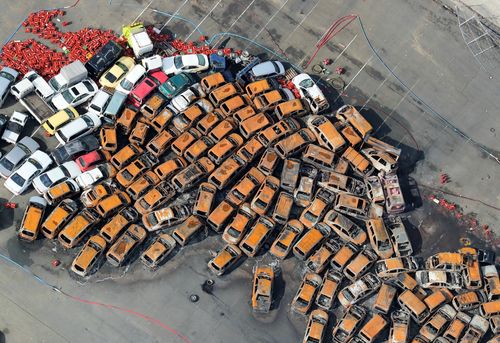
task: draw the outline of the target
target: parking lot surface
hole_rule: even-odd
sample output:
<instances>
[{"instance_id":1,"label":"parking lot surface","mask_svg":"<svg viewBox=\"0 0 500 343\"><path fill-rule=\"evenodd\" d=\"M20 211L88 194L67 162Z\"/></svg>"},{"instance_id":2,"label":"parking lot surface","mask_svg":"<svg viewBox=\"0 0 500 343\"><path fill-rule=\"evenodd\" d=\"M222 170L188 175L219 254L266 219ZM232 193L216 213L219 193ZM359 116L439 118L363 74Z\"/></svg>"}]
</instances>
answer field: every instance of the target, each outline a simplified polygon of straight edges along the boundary
<instances>
[{"instance_id":1,"label":"parking lot surface","mask_svg":"<svg viewBox=\"0 0 500 343\"><path fill-rule=\"evenodd\" d=\"M316 43L337 18L354 12L362 21L363 25L356 19L334 37L317 55L311 66L327 58L333 59L332 72L338 65L347 71L340 77L346 88L339 94L334 88L328 92L332 109L345 103L363 107L363 113L376 128L377 136L402 148L404 153L404 171L419 184L420 199L414 198L416 209L405 214L419 255L427 256L439 251L453 250L460 246L459 238L468 237L477 247L491 247L496 241L484 242L481 236L427 199L431 195L444 196L460 205L465 213L474 213L482 224L488 224L496 234L500 234L497 209L500 205L498 147L499 122L497 118L500 108L498 69L482 70L467 49L459 30L456 17L437 2L392 1L380 0L375 7L363 1L286 0L222 1L170 1L154 0L140 19L176 34L179 38L196 40L206 34L214 43L246 49L255 54L266 52L271 59L275 53L299 68L314 53ZM0 263L0 321L5 342L274 342L298 342L303 334L305 319L289 313L289 305L300 281L301 270L289 259L283 262L278 283L278 297L269 316L254 318L250 306L251 278L254 261L246 260L230 275L215 279L213 290L202 289L203 282L213 277L205 265L211 257L206 251L217 251L221 246L215 236L189 244L155 272L150 272L137 262L117 269L106 266L87 280L76 279L67 271L77 251L64 252L53 242L42 239L31 245L19 242L13 232L33 191L14 198L1 184L0 198L18 203L18 209L2 209L0 213L0 253L46 281L41 281L9 262ZM142 12L148 1L113 0L96 3L84 1L67 10L68 30L75 30L87 26L118 31ZM41 9L68 5L59 1L5 3L0 34L1 41L5 41L28 13ZM32 120L27 130L49 151L59 145L55 138L45 137ZM484 202L491 206L434 191L438 188ZM1 111L8 113L23 108L10 99ZM451 181L445 185L439 185L439 173L448 173ZM13 39L30 37L25 32L19 32ZM188 298L193 294L199 295L199 301L194 303ZM56 268L50 264L55 258L62 261ZM492 67L497 62L491 54Z\"/></svg>"}]
</instances>

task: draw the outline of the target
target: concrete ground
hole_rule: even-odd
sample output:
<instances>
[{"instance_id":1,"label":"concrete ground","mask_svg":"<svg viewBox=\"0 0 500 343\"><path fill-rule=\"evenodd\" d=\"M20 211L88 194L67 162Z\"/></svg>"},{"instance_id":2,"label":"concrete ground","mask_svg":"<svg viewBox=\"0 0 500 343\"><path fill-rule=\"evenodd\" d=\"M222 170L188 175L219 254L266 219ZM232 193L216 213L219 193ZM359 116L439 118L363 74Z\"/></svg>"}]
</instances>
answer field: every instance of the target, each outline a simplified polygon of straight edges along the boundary
<instances>
[{"instance_id":1,"label":"concrete ground","mask_svg":"<svg viewBox=\"0 0 500 343\"><path fill-rule=\"evenodd\" d=\"M172 19L165 27L182 38L197 39L202 33L211 37L226 30L232 34L218 34L212 42L247 49L257 54L263 50L250 41L269 47L271 51L284 56L294 65L302 65L314 51L314 45L337 18L353 13L360 17L375 52L369 47L358 21L354 21L330 41L318 54L311 66L326 58L336 59L330 71L339 65L347 69L341 80L347 87L340 95L333 90L329 94L334 109L344 102L359 106L377 129L377 135L403 148L403 180L409 173L419 186L422 200L406 198L418 208L406 214L411 236L419 254L424 256L458 247L460 237L469 237L477 246L490 246L498 242L483 242L466 229L467 225L426 199L428 195L440 193L428 187L436 188L482 201L490 206L448 195L447 199L458 203L465 213L475 213L481 224L487 224L499 235L498 210L500 197L497 185L500 175L498 162L486 154L485 150L499 158L498 138L500 105L496 47L484 56L488 61L488 69L482 69L467 48L458 26L457 18L437 1L427 2L379 0L376 6L360 0L344 1L257 0L244 2L232 0L155 0L141 18L160 27L169 19L169 12L186 20ZM207 294L200 286L211 276L206 267L211 251L220 247L219 239L213 236L186 247L155 272L148 272L137 262L117 270L106 265L87 280L74 280L67 270L76 251L63 252L54 242L40 240L33 245L24 245L15 238L14 228L19 222L30 193L13 199L21 208L0 213L0 252L71 296L63 295L40 283L12 264L0 262L0 331L0 342L138 342L299 342L303 334L305 319L288 314L289 304L297 288L301 269L291 257L283 263L274 309L267 318L255 318L250 311L251 273L255 260L249 259L228 276L216 279L213 291ZM109 1L82 1L68 11L67 19L73 23L68 29L78 29L85 26L118 30L137 16L149 1L113 0ZM0 34L0 40L4 41L28 13L41 8L59 7L69 2L51 1L4 3ZM50 150L56 146L55 139L46 139L38 130L34 135ZM406 87L390 74L375 53L405 82ZM443 186L438 182L441 171L450 175L451 182ZM20 106L11 102L1 110L7 113ZM0 198L9 199L11 195L0 185ZM61 258L62 264L54 269L50 264L53 258ZM191 294L200 295L197 304L188 301ZM455 127L436 119L436 112ZM467 135L465 139L457 134L459 130ZM21 32L15 39L28 37Z\"/></svg>"}]
</instances>

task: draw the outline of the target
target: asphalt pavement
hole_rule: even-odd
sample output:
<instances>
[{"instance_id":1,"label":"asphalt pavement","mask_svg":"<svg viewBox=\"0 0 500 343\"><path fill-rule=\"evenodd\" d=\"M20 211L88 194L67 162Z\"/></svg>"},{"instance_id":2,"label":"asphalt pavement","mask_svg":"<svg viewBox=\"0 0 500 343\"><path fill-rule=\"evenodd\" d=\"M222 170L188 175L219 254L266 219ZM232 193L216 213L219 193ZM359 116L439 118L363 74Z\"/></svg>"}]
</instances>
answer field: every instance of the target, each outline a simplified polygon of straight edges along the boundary
<instances>
[{"instance_id":1,"label":"asphalt pavement","mask_svg":"<svg viewBox=\"0 0 500 343\"><path fill-rule=\"evenodd\" d=\"M247 1L155 0L140 18L174 33L180 38L198 39L201 34L214 38L213 43L247 49L253 53L277 54L299 67L314 53L316 43L336 19L352 13L360 17L369 42L365 37L359 21L355 20L335 36L318 54L311 66L327 58L335 59L331 71L340 66L347 70L343 76L320 75L324 81L334 77L348 87L340 93L333 90L328 92L333 108L345 103L359 106L377 129L377 135L404 148L402 173L415 179L421 196L416 210L406 214L414 243L422 256L458 247L460 237L469 237L477 246L491 246L493 242L482 242L461 222L428 200L429 195L440 193L424 186L441 189L481 201L493 207L488 207L476 202L446 195L449 200L457 202L465 213L474 213L482 224L487 224L499 235L498 212L494 207L500 207L499 164L478 147L475 142L498 157L498 143L500 99L497 95L499 87L497 69L483 70L468 50L458 26L457 18L437 1L427 2L381 0L374 4L359 0L348 1L302 0ZM105 266L87 280L76 280L67 270L77 251L66 252L52 242L40 240L31 246L18 242L13 231L32 192L12 199L20 206L15 210L3 210L0 214L0 252L44 279L49 284L41 283L30 274L5 260L0 263L0 327L6 342L258 342L300 342L307 320L289 314L289 304L298 287L301 269L292 258L283 263L277 298L272 313L264 318L255 318L250 309L251 272L256 260L248 259L228 276L217 278L210 274L206 266L210 253L220 247L220 241L214 236L186 247L155 272L146 271L138 262L118 269ZM113 0L109 1L82 1L67 11L68 30L75 30L86 26L118 30L138 16L149 1ZM3 4L0 39L6 40L29 12L39 9L71 5L69 1L24 1ZM50 150L58 143L37 131L33 120L26 132L32 134ZM202 283L211 278L215 279L215 287L208 293L202 289ZM11 101L2 109L6 114L21 107ZM444 172L450 176L450 184L439 185L439 175ZM0 198L9 200L12 196L0 184ZM19 32L14 39L30 37L25 32ZM194 293L201 298L193 304L189 298ZM50 264L56 258L62 261L57 268ZM0 151L8 148L0 142ZM52 290L52 285L66 294Z\"/></svg>"}]
</instances>

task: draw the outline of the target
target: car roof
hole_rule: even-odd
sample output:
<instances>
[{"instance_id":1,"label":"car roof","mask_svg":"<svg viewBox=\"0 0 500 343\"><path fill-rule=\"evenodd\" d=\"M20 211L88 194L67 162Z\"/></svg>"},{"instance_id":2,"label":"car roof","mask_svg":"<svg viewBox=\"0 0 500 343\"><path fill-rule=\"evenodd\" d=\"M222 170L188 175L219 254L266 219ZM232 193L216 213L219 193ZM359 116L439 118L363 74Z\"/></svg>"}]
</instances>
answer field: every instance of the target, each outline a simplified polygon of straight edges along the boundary
<instances>
[{"instance_id":1,"label":"car roof","mask_svg":"<svg viewBox=\"0 0 500 343\"><path fill-rule=\"evenodd\" d=\"M267 74L280 73L284 68L281 62L277 61L267 61L261 63L257 65L252 68L252 74L257 77L267 75Z\"/></svg>"}]
</instances>

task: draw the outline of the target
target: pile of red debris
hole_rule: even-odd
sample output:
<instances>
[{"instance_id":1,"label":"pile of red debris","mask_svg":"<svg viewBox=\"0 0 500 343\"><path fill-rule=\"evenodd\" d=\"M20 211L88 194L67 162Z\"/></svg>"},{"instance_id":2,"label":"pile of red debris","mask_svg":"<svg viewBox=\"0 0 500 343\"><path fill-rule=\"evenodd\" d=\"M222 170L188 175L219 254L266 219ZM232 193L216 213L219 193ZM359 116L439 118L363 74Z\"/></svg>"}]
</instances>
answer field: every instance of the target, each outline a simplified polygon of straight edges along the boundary
<instances>
[{"instance_id":1,"label":"pile of red debris","mask_svg":"<svg viewBox=\"0 0 500 343\"><path fill-rule=\"evenodd\" d=\"M4 46L0 56L3 64L16 70L23 74L27 73L30 70L34 70L40 75L45 78L49 78L57 74L61 67L68 63L68 58L61 52L55 52L43 44L37 42L33 39L29 39L25 41L11 41Z\"/></svg>"},{"instance_id":2,"label":"pile of red debris","mask_svg":"<svg viewBox=\"0 0 500 343\"><path fill-rule=\"evenodd\" d=\"M104 31L97 29L85 28L75 32L68 32L64 33L59 30L52 21L55 17L65 15L64 11L60 10L53 10L49 11L41 11L30 14L23 24L26 32L30 32L37 35L41 38L49 40L54 44L58 44L65 52L65 53L55 51L43 44L39 43L32 39L24 41L12 41L5 45L0 55L0 59L4 65L14 68L23 74L30 70L34 70L40 75L45 78L49 78L58 73L61 67L73 61L78 60L85 62L98 50L111 39L117 41L120 39L110 30Z\"/></svg>"}]
</instances>

